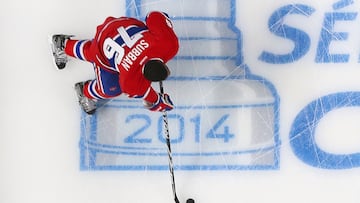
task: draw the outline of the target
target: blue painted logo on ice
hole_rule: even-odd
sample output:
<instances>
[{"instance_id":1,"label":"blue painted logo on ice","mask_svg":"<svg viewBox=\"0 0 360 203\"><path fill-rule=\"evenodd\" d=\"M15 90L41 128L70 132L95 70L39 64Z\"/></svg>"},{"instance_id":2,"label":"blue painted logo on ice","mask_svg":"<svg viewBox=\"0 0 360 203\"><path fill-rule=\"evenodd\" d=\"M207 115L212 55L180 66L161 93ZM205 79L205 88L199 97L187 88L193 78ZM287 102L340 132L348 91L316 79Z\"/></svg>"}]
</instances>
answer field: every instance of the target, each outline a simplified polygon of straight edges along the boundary
<instances>
[{"instance_id":1,"label":"blue painted logo on ice","mask_svg":"<svg viewBox=\"0 0 360 203\"><path fill-rule=\"evenodd\" d=\"M358 18L358 13L355 0L324 1L318 2L303 0L295 5L280 1L268 2L259 0L261 7L255 3L240 5L247 1L224 0L126 0L126 15L144 19L148 11L159 10L169 13L174 24L174 28L180 39L180 49L178 55L169 64L173 76L164 82L166 92L170 94L175 104L175 109L169 113L169 125L175 168L183 170L234 170L255 169L270 170L279 168L280 147L279 126L287 122L279 120L280 106L280 98L277 92L282 92L282 101L289 102L281 105L281 112L292 112L296 102L311 93L297 94L306 86L315 86L311 82L319 82L318 89L325 89L309 101L301 102L302 109L295 112L290 128L288 144L300 161L314 167L330 169L346 169L360 166L360 153L346 151L336 151L334 145L324 150L322 140L318 140L320 123L325 122L328 115L340 109L355 108L360 106L359 82L347 78L355 76L360 59L358 49L360 42L360 27L354 27ZM167 154L162 123L162 114L153 113L143 109L141 100L131 100L124 98L119 98L108 103L93 116L82 115L81 152L81 168L85 170L163 170L168 168ZM299 80L300 88L295 86L288 92L290 80ZM305 74L313 71L318 73L318 78L312 80ZM345 77L329 77L346 71L350 73ZM353 111L348 111L347 116L339 117L339 120L346 119ZM254 74L250 71L258 72L270 80ZM261 16L253 17L255 9ZM293 75L285 75L285 68L287 73L293 71ZM297 98L291 103L289 98ZM326 129L331 129L331 125L326 125ZM269 80L277 84L276 88ZM274 71L277 75L269 74Z\"/></svg>"},{"instance_id":2,"label":"blue painted logo on ice","mask_svg":"<svg viewBox=\"0 0 360 203\"><path fill-rule=\"evenodd\" d=\"M242 38L240 30L235 25L236 9L235 0L201 0L195 1L189 0L183 1L163 0L159 1L147 0L137 1L127 1L127 16L132 16L143 19L148 12L154 10L160 10L169 13L180 41L180 49L178 55L169 63L172 73L172 77L164 83L165 89L172 97L175 103L175 109L169 113L169 125L175 169L192 170L221 170L258 169L278 169L279 142L278 133L278 112L279 98L275 89L272 84L263 78L252 74L247 66L243 61L242 50ZM83 128L81 144L82 164L82 169L104 170L160 170L168 168L166 147L163 130L161 114L153 113L143 109L141 101L132 101L120 98L107 104L92 117L83 116ZM179 10L180 6L186 10Z\"/></svg>"},{"instance_id":3,"label":"blue painted logo on ice","mask_svg":"<svg viewBox=\"0 0 360 203\"><path fill-rule=\"evenodd\" d=\"M332 2L326 1L316 2L303 0L295 4L284 4L280 2L271 2L272 6L279 6L268 15L267 30L261 34L264 39L268 36L269 40L263 40L259 43L254 40L249 40L252 47L246 47L247 52L257 46L251 55L257 58L246 57L252 68L256 64L275 71L287 67L286 73L291 73L299 77L300 88L291 87L291 81L287 81L288 89L276 85L277 90L291 89L288 95L281 95L282 101L286 97L295 97L300 99L302 88L310 91L301 97L307 96L316 91L323 90L309 103L296 115L292 123L289 138L289 144L295 154L302 162L317 168L334 169L347 169L360 167L360 153L350 143L359 133L355 127L349 130L344 126L338 126L338 130L332 125L326 125L326 134L319 130L319 125L324 122L333 114L342 116L336 117L339 122L344 120L348 123L353 123L351 119L357 114L356 108L360 106L359 101L359 80L353 75L358 75L359 66L359 32L360 28L358 22L359 2L352 0L339 0ZM331 136L343 141L329 144ZM257 27L253 33L246 32L247 37L258 32ZM345 110L352 108L344 114L338 114L339 110ZM268 10L268 5L262 5L263 10ZM310 80L314 73L318 78ZM293 78L293 76L283 74L283 76ZM334 136L334 132L341 132ZM323 148L327 145L332 147ZM340 148L341 144L346 145ZM261 9L256 10L261 13ZM346 144L344 140L349 140Z\"/></svg>"}]
</instances>

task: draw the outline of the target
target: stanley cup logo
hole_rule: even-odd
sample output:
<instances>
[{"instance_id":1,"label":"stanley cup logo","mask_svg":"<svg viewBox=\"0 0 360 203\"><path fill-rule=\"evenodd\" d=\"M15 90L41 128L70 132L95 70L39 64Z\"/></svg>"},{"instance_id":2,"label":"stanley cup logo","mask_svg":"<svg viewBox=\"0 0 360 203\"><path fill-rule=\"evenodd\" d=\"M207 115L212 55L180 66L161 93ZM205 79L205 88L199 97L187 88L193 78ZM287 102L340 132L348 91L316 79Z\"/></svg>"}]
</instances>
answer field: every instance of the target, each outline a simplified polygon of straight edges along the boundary
<instances>
[{"instance_id":1,"label":"stanley cup logo","mask_svg":"<svg viewBox=\"0 0 360 203\"><path fill-rule=\"evenodd\" d=\"M144 20L149 11L156 10L168 13L174 24L174 28L180 40L180 49L178 55L167 64L171 70L171 77L164 82L166 90L174 99L175 109L168 114L175 169L190 170L231 170L254 169L277 169L279 164L278 150L279 140L278 136L279 98L273 85L262 77L251 74L250 70L245 63L242 53L242 38L240 30L236 26L236 0L127 0L126 15ZM162 124L161 114L150 112L142 108L142 101L131 101L123 97L119 97L106 105L90 118L83 114L82 124L81 155L82 159L81 164L83 170L163 170L168 169L166 147Z\"/></svg>"}]
</instances>

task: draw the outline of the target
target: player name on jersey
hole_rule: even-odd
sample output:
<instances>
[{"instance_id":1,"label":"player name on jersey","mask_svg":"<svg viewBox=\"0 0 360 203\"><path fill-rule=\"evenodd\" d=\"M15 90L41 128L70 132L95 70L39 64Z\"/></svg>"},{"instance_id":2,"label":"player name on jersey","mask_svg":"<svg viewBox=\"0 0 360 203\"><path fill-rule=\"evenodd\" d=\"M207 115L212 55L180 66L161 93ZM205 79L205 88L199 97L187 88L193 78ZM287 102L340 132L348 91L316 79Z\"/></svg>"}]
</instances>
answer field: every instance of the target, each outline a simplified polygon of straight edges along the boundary
<instances>
[{"instance_id":1,"label":"player name on jersey","mask_svg":"<svg viewBox=\"0 0 360 203\"><path fill-rule=\"evenodd\" d=\"M130 68L134 61L136 61L141 54L142 54L145 49L149 48L149 44L145 39L141 39L143 40L140 40L139 44L138 44L133 48L131 50L126 56L124 56L121 62L121 66L127 71L129 71Z\"/></svg>"}]
</instances>

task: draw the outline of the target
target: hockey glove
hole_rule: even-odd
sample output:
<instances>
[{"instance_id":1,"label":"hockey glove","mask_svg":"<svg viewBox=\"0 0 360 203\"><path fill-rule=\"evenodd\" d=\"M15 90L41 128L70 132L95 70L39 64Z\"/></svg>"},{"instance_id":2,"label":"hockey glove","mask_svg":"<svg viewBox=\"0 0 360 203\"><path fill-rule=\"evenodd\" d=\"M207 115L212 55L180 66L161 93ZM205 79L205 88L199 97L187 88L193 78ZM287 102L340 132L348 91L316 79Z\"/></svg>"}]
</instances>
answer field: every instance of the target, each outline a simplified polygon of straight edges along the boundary
<instances>
[{"instance_id":1,"label":"hockey glove","mask_svg":"<svg viewBox=\"0 0 360 203\"><path fill-rule=\"evenodd\" d=\"M157 102L151 105L149 105L145 104L145 108L146 107L151 111L155 111L160 112L169 111L173 109L173 104L168 94L162 94L164 95L159 94Z\"/></svg>"}]
</instances>

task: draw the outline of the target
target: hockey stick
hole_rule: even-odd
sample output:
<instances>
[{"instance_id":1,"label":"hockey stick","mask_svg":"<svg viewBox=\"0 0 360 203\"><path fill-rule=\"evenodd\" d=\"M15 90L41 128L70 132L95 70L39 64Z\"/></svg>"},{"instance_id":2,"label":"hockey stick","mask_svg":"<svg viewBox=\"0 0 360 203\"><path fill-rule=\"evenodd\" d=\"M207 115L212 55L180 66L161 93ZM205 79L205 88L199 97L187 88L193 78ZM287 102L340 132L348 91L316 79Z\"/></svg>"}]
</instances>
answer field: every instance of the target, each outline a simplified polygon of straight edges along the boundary
<instances>
[{"instance_id":1,"label":"hockey stick","mask_svg":"<svg viewBox=\"0 0 360 203\"><path fill-rule=\"evenodd\" d=\"M170 140L169 130L168 125L168 120L167 113L168 112L164 111L162 117L163 115L163 120L165 132L167 148L168 155L169 167L171 178L172 188L174 199L176 203L179 203L178 196L177 198L175 183L174 170L172 156ZM164 90L162 81L159 81L161 95L165 94L164 93Z\"/></svg>"},{"instance_id":2,"label":"hockey stick","mask_svg":"<svg viewBox=\"0 0 360 203\"><path fill-rule=\"evenodd\" d=\"M169 169L171 177L172 189L175 202L176 203L180 203L177 196L176 191L175 183L174 168L173 164L171 147L169 130L168 125L168 119L167 112L165 111L163 111L163 120L165 132L167 148L168 153ZM164 93L164 90L162 81L159 81L161 95L165 94ZM189 199L185 202L188 203L194 203L194 201L193 199Z\"/></svg>"}]
</instances>

